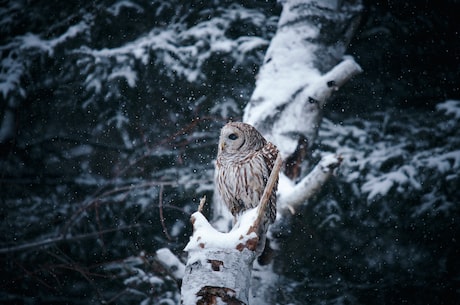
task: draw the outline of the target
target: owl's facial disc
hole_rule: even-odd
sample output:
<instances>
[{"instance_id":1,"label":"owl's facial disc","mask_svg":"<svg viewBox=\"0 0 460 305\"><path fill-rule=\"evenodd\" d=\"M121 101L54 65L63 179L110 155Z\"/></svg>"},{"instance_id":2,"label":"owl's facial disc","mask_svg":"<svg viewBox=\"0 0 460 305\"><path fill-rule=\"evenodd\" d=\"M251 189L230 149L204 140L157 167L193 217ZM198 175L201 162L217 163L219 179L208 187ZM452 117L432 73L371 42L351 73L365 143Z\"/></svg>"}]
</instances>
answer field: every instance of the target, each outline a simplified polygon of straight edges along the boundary
<instances>
[{"instance_id":1,"label":"owl's facial disc","mask_svg":"<svg viewBox=\"0 0 460 305\"><path fill-rule=\"evenodd\" d=\"M229 125L231 126L226 126L222 131L221 137L220 146L221 151L231 152L235 152L237 151L244 145L245 141L244 136L244 132L237 127L233 126Z\"/></svg>"}]
</instances>

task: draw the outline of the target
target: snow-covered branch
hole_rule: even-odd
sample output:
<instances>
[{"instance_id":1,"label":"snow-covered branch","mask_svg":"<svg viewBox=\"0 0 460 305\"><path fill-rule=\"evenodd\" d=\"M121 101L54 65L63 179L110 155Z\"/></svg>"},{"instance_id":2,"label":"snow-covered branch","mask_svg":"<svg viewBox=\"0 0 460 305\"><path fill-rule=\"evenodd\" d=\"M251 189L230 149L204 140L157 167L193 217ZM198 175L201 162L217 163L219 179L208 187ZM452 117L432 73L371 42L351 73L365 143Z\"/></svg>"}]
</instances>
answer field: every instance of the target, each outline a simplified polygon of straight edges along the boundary
<instances>
[{"instance_id":1,"label":"snow-covered branch","mask_svg":"<svg viewBox=\"0 0 460 305\"><path fill-rule=\"evenodd\" d=\"M298 146L300 138L304 138L310 146L315 141L322 114L322 110L328 97L348 80L362 70L351 57L344 57L345 46L352 37L347 32L354 29L357 23L360 5L344 3L337 11L322 7L315 1L285 1L275 37L272 39L257 79L256 87L250 101L245 109L243 121L254 126L279 148L284 159L293 154ZM323 28L331 25L330 32L325 32ZM313 20L322 20L325 24L320 24Z\"/></svg>"},{"instance_id":2,"label":"snow-covered branch","mask_svg":"<svg viewBox=\"0 0 460 305\"><path fill-rule=\"evenodd\" d=\"M341 156L329 155L324 157L315 167L312 171L299 182L297 184L293 184L286 176L280 177L280 191L283 187L278 200L278 210L283 214L287 212L294 214L297 208L305 203L307 199L316 194L332 175L335 168L339 166L342 160Z\"/></svg>"}]
</instances>

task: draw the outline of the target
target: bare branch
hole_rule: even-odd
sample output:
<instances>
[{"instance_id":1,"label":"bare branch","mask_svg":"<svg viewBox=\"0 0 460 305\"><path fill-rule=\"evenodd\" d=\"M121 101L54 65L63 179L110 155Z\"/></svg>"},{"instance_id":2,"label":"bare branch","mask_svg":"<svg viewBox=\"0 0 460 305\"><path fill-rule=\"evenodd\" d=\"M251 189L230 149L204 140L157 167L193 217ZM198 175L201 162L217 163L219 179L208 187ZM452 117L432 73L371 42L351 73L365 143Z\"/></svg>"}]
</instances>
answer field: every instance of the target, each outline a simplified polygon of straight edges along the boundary
<instances>
[{"instance_id":1,"label":"bare branch","mask_svg":"<svg viewBox=\"0 0 460 305\"><path fill-rule=\"evenodd\" d=\"M168 232L168 231L166 227L165 220L163 214L163 185L160 186L159 197L159 201L158 205L159 207L159 211L160 221L162 226L163 232L169 241L172 241L172 239Z\"/></svg>"},{"instance_id":2,"label":"bare branch","mask_svg":"<svg viewBox=\"0 0 460 305\"><path fill-rule=\"evenodd\" d=\"M198 208L198 212L202 212L203 209L206 202L206 196L204 195L200 200L199 206Z\"/></svg>"},{"instance_id":3,"label":"bare branch","mask_svg":"<svg viewBox=\"0 0 460 305\"><path fill-rule=\"evenodd\" d=\"M66 241L67 242L74 241L91 238L98 237L102 234L106 234L108 233L130 229L142 226L137 224L135 225L125 226L121 227L103 230L96 232L85 234L78 235L74 236L68 236L60 235L56 237L27 243L15 246L11 246L2 248L0 248L0 254L4 254L11 253L33 249L42 247L57 243Z\"/></svg>"}]
</instances>

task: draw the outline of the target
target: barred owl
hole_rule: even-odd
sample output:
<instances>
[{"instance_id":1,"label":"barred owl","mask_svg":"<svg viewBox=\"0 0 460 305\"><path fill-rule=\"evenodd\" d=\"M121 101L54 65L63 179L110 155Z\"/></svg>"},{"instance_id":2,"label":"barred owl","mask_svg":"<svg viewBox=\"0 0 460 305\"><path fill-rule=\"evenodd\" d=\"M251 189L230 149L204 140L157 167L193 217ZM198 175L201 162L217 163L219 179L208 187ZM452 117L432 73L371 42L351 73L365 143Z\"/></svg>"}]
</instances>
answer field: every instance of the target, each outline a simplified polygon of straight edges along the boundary
<instances>
[{"instance_id":1,"label":"barred owl","mask_svg":"<svg viewBox=\"0 0 460 305\"><path fill-rule=\"evenodd\" d=\"M216 181L217 191L222 200L236 219L240 214L246 210L257 206L262 196L269 177L278 154L276 146L269 142L251 125L240 122L230 122L223 127L220 134L216 166ZM272 224L276 217L276 194L277 182L269 199L266 219Z\"/></svg>"}]
</instances>

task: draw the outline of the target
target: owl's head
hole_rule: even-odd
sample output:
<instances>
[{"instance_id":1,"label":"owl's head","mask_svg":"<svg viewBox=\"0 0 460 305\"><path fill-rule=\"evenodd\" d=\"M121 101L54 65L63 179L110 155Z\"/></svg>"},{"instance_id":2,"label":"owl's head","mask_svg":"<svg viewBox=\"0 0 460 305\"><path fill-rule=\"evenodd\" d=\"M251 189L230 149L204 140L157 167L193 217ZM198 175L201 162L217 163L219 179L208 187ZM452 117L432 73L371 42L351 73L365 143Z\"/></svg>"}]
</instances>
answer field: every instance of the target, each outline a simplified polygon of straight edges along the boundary
<instances>
[{"instance_id":1,"label":"owl's head","mask_svg":"<svg viewBox=\"0 0 460 305\"><path fill-rule=\"evenodd\" d=\"M230 122L225 125L222 129L220 134L219 145L218 149L219 153L238 153L249 152L258 150L263 147L266 143L265 138L252 126L248 124L240 122Z\"/></svg>"}]
</instances>

